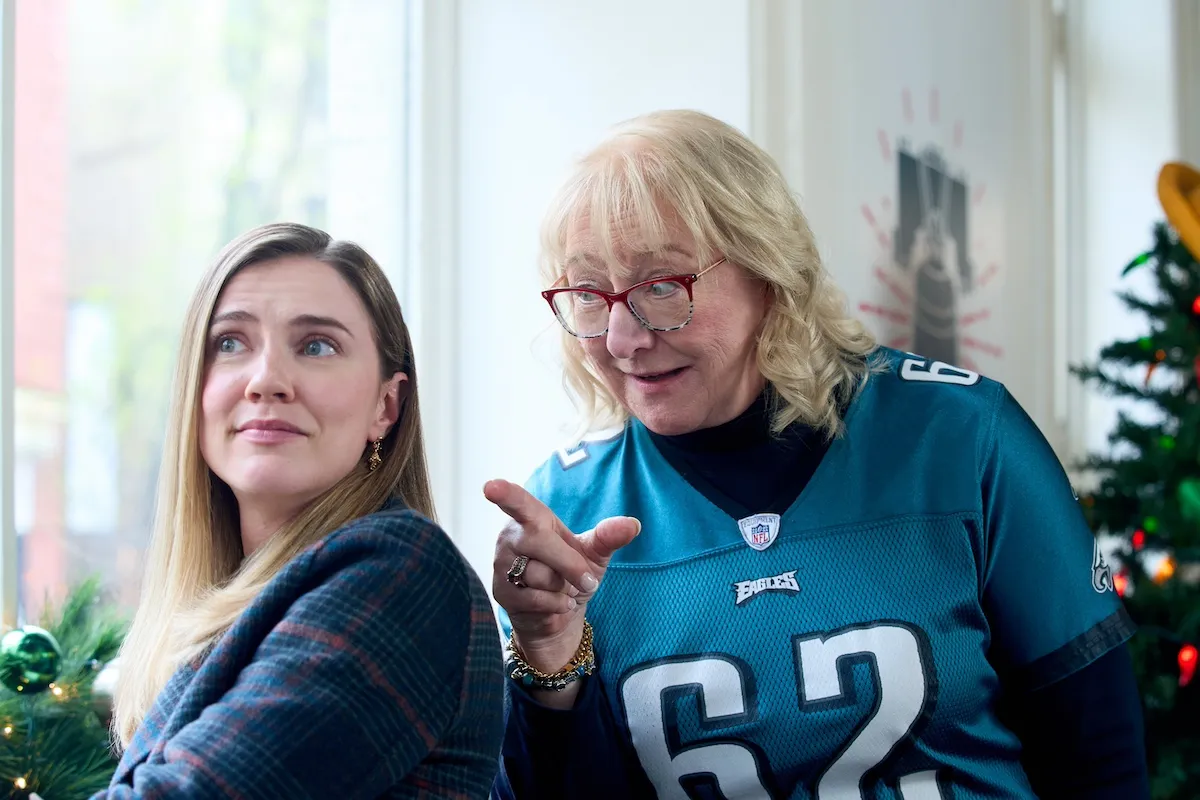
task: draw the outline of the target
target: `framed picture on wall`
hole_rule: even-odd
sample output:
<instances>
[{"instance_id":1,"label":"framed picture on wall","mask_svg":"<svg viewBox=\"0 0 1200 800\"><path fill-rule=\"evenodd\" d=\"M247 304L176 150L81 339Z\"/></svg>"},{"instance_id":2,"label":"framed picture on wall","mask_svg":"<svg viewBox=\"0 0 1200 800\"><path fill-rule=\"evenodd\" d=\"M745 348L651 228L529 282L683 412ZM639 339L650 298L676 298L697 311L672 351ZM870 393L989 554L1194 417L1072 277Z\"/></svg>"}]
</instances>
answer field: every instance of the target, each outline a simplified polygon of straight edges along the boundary
<instances>
[{"instance_id":1,"label":"framed picture on wall","mask_svg":"<svg viewBox=\"0 0 1200 800\"><path fill-rule=\"evenodd\" d=\"M1054 309L1052 69L1050 2L972 3L811 0L769 2L759 5L753 30L761 49L756 61L752 134L780 161L814 229L825 263L845 292L849 304L884 344L980 373L1004 382L1049 435L1053 422L1053 315Z\"/></svg>"}]
</instances>

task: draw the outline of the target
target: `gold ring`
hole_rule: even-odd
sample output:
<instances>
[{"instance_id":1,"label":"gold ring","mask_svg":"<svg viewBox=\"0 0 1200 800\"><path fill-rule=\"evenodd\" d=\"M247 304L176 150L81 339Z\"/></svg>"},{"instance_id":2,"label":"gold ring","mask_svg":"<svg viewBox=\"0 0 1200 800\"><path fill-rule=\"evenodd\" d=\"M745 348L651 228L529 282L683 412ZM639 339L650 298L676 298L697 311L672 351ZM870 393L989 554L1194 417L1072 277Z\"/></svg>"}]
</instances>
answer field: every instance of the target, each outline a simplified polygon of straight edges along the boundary
<instances>
[{"instance_id":1,"label":"gold ring","mask_svg":"<svg viewBox=\"0 0 1200 800\"><path fill-rule=\"evenodd\" d=\"M508 582L519 588L524 588L528 585L524 582L523 577L529 560L527 556L519 555L514 560L506 575Z\"/></svg>"}]
</instances>

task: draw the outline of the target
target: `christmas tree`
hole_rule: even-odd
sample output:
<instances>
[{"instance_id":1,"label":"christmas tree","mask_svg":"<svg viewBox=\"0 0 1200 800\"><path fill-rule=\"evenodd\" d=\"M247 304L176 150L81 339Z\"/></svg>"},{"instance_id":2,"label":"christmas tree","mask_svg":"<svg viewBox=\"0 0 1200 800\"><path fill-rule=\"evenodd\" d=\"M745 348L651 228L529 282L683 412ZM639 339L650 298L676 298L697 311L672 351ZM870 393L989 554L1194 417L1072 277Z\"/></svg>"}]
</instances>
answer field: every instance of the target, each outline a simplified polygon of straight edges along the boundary
<instances>
[{"instance_id":1,"label":"christmas tree","mask_svg":"<svg viewBox=\"0 0 1200 800\"><path fill-rule=\"evenodd\" d=\"M0 640L0 755L0 798L26 799L33 795L49 800L72 800L86 798L108 784L116 765L108 732L111 698L96 690L96 678L119 651L126 623L102 603L98 581L93 578L72 591L60 609L47 608L38 626L29 625L6 632Z\"/></svg>"},{"instance_id":2,"label":"christmas tree","mask_svg":"<svg viewBox=\"0 0 1200 800\"><path fill-rule=\"evenodd\" d=\"M1158 191L1168 222L1154 227L1152 248L1131 261L1123 272L1150 271L1154 288L1149 297L1125 291L1119 295L1126 307L1148 319L1147 331L1138 339L1113 342L1101 350L1098 362L1071 370L1086 383L1112 396L1135 399L1146 414L1119 413L1116 426L1109 436L1110 452L1090 456L1081 466L1096 485L1080 499L1095 533L1116 540L1112 558L1112 582L1140 630L1129 643L1145 707L1147 752L1154 798L1194 798L1200 796L1200 679L1195 679L1200 632L1200 173L1182 164L1167 164L1160 173Z\"/></svg>"}]
</instances>

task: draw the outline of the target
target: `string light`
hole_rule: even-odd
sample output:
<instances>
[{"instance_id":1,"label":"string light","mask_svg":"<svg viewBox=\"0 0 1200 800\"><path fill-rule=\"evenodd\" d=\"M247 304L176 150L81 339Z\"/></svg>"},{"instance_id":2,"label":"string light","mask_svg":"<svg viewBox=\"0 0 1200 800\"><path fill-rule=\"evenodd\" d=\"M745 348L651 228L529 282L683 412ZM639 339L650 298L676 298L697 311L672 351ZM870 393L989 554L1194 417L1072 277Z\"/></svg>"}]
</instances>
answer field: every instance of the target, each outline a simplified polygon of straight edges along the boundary
<instances>
[{"instance_id":1,"label":"string light","mask_svg":"<svg viewBox=\"0 0 1200 800\"><path fill-rule=\"evenodd\" d=\"M15 787L24 790L27 786L27 782L25 777L18 777L14 782Z\"/></svg>"},{"instance_id":2,"label":"string light","mask_svg":"<svg viewBox=\"0 0 1200 800\"><path fill-rule=\"evenodd\" d=\"M1187 686L1191 681L1194 675L1196 669L1198 653L1196 647L1190 644L1185 644L1179 651L1177 659L1180 672L1179 683L1181 687Z\"/></svg>"},{"instance_id":3,"label":"string light","mask_svg":"<svg viewBox=\"0 0 1200 800\"><path fill-rule=\"evenodd\" d=\"M1144 548L1146 535L1143 530L1137 529L1132 536L1132 545L1135 550L1140 550Z\"/></svg>"},{"instance_id":4,"label":"string light","mask_svg":"<svg viewBox=\"0 0 1200 800\"><path fill-rule=\"evenodd\" d=\"M1153 580L1159 584L1163 584L1175 574L1176 568L1175 559L1169 555L1165 557L1153 576Z\"/></svg>"},{"instance_id":5,"label":"string light","mask_svg":"<svg viewBox=\"0 0 1200 800\"><path fill-rule=\"evenodd\" d=\"M1129 587L1128 588L1129 579L1127 574L1123 571L1118 573L1113 577L1114 588L1118 596L1125 597Z\"/></svg>"},{"instance_id":6,"label":"string light","mask_svg":"<svg viewBox=\"0 0 1200 800\"><path fill-rule=\"evenodd\" d=\"M1194 314L1200 315L1200 296L1197 296L1194 300L1192 306L1193 315Z\"/></svg>"}]
</instances>

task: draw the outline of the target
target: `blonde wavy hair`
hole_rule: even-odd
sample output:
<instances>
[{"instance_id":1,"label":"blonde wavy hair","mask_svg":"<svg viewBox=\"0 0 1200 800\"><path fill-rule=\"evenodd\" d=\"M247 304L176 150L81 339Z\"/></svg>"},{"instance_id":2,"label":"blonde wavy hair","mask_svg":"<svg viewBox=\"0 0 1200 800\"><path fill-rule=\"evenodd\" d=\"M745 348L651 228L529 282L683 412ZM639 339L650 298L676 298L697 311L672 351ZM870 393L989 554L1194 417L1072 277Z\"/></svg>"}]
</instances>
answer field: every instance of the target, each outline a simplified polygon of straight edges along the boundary
<instances>
[{"instance_id":1,"label":"blonde wavy hair","mask_svg":"<svg viewBox=\"0 0 1200 800\"><path fill-rule=\"evenodd\" d=\"M122 649L113 720L114 739L123 750L173 672L184 663L197 659L227 630L267 584L292 558L327 534L357 518L377 511L392 497L433 520L435 514L423 441L412 343L396 297L381 267L364 251L353 243L334 241L327 233L301 225L282 223L253 229L227 245L203 278L193 296L184 323L161 464L156 509L140 603ZM361 299L370 317L380 361L381 381L400 371L409 377L399 419L382 441L382 463L374 472L361 465L310 504L247 558L243 558L237 505L230 488L209 469L200 452L199 420L211 316L224 286L241 269L283 256L309 256L334 267Z\"/></svg>"},{"instance_id":2,"label":"blonde wavy hair","mask_svg":"<svg viewBox=\"0 0 1200 800\"><path fill-rule=\"evenodd\" d=\"M770 286L772 300L757 341L758 369L775 390L771 426L777 433L798 420L833 437L843 432L840 410L865 383L872 372L882 368L882 361L870 357L877 343L861 322L847 315L844 296L824 268L811 230L775 161L736 128L701 112L667 109L622 122L604 142L582 158L552 202L541 230L541 274L547 287L564 279L569 232L585 218L608 263L619 264L618 251L625 247L647 250L667 244L670 220L679 219L696 241L700 268L721 255ZM598 376L577 339L564 332L565 384L591 429L621 424L629 416Z\"/></svg>"}]
</instances>

